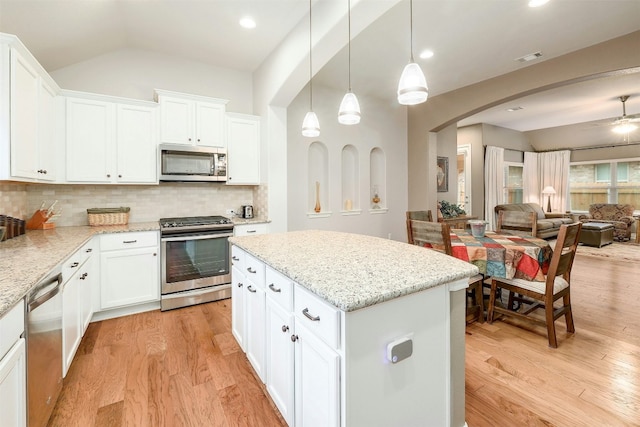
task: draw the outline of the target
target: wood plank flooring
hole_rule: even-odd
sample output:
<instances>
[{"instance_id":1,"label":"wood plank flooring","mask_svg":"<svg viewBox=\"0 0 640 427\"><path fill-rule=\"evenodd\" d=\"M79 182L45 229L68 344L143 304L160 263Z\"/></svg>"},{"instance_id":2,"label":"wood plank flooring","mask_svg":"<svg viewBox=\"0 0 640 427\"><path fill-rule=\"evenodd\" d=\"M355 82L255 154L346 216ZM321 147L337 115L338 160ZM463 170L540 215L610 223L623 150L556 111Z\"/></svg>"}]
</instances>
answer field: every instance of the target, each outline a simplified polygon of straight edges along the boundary
<instances>
[{"instance_id":1,"label":"wood plank flooring","mask_svg":"<svg viewBox=\"0 0 640 427\"><path fill-rule=\"evenodd\" d=\"M498 426L640 426L640 262L617 261L577 255L573 270L572 297L576 334L567 335L562 319L557 322L559 348L549 349L544 328L508 320L468 325L466 339L466 419L469 427ZM281 426L285 425L231 334L229 300L164 312L156 311L90 324L64 384L64 389L48 426Z\"/></svg>"}]
</instances>

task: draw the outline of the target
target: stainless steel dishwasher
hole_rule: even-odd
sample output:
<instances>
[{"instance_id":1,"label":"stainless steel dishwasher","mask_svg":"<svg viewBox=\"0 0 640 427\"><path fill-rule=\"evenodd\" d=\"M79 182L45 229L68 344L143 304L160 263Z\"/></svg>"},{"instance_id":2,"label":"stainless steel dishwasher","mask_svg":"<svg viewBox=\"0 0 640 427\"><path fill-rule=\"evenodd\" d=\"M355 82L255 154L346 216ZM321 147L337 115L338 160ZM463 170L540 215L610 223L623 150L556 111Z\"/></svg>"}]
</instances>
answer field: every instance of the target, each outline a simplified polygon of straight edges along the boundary
<instances>
[{"instance_id":1,"label":"stainless steel dishwasher","mask_svg":"<svg viewBox=\"0 0 640 427\"><path fill-rule=\"evenodd\" d=\"M59 266L37 285L29 295L27 301L27 365L28 423L29 427L43 427L47 424L62 388L62 274Z\"/></svg>"}]
</instances>

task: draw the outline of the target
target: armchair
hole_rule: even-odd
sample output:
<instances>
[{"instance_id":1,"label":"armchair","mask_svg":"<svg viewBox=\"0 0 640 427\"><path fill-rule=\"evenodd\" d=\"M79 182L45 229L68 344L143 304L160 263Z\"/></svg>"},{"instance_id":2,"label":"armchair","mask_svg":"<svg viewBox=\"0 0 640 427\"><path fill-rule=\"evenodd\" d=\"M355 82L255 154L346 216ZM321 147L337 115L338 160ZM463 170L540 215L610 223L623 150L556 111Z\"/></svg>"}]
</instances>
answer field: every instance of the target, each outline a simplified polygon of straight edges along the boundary
<instances>
[{"instance_id":1,"label":"armchair","mask_svg":"<svg viewBox=\"0 0 640 427\"><path fill-rule=\"evenodd\" d=\"M630 239L631 235L631 230L635 220L633 216L634 206L627 204L591 204L589 210L589 214L583 214L578 217L579 221L584 223L588 222L607 223L614 225L614 239L620 241L626 241Z\"/></svg>"}]
</instances>

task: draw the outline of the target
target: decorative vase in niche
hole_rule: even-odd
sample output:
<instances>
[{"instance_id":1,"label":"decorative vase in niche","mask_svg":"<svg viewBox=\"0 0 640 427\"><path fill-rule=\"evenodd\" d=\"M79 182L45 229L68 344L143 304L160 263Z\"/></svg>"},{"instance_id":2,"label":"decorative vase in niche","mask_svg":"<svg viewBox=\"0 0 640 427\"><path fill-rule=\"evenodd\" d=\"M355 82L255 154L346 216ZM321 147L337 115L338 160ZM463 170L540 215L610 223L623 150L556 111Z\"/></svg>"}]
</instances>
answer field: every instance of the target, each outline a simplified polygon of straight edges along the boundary
<instances>
[{"instance_id":1,"label":"decorative vase in niche","mask_svg":"<svg viewBox=\"0 0 640 427\"><path fill-rule=\"evenodd\" d=\"M379 204L381 200L379 196L379 194L377 186L374 186L373 191L373 195L372 200L373 204L372 208L374 209L378 209L380 208Z\"/></svg>"},{"instance_id":2,"label":"decorative vase in niche","mask_svg":"<svg viewBox=\"0 0 640 427\"><path fill-rule=\"evenodd\" d=\"M317 214L318 213L321 211L320 198L320 194L319 196L320 190L320 184L317 180L316 182L316 200L314 210Z\"/></svg>"}]
</instances>

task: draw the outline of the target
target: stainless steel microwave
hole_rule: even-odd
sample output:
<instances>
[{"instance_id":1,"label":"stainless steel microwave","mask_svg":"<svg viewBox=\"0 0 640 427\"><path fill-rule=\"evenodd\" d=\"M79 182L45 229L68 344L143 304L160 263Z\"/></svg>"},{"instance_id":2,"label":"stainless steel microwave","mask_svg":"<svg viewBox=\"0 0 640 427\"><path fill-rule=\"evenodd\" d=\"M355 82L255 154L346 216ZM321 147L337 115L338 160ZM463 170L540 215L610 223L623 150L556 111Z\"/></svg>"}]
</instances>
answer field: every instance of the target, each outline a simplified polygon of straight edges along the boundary
<instances>
[{"instance_id":1,"label":"stainless steel microwave","mask_svg":"<svg viewBox=\"0 0 640 427\"><path fill-rule=\"evenodd\" d=\"M188 181L192 182L227 181L227 154L225 149L221 148L193 146L174 144L159 144L159 181Z\"/></svg>"}]
</instances>

